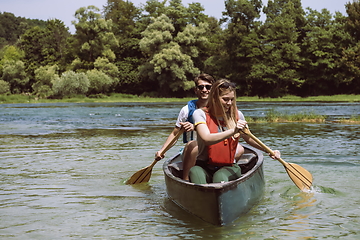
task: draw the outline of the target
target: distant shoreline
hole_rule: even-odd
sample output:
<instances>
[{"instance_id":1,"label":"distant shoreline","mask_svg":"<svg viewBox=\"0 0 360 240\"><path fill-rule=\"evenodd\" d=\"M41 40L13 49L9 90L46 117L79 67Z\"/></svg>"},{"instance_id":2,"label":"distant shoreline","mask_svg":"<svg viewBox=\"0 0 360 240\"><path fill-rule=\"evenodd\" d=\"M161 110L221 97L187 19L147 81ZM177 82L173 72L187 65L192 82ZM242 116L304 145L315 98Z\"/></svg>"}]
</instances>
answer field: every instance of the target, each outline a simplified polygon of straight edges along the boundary
<instances>
[{"instance_id":1,"label":"distant shoreline","mask_svg":"<svg viewBox=\"0 0 360 240\"><path fill-rule=\"evenodd\" d=\"M91 102L95 103L108 102L186 102L194 98L155 98L145 97L127 94L111 94L110 96L104 95L100 95L97 97L92 97L78 96L70 98L58 99L38 99L36 96L23 94L13 94L9 95L0 95L0 104L30 103L65 103L69 102L74 103L82 103ZM315 96L307 97L289 96L285 96L281 98L268 98L248 97L237 97L237 102L360 102L360 95L334 95L330 96Z\"/></svg>"}]
</instances>

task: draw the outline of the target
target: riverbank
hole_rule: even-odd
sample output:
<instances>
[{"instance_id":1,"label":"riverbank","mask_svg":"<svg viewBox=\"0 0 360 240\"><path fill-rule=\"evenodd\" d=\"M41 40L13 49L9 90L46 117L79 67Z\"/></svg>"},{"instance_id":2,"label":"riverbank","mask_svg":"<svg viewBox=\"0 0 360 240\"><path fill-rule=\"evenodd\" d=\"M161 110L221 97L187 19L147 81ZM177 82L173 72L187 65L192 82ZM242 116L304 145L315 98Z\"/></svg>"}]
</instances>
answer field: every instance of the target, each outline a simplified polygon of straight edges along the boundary
<instances>
[{"instance_id":1,"label":"riverbank","mask_svg":"<svg viewBox=\"0 0 360 240\"><path fill-rule=\"evenodd\" d=\"M23 103L49 103L70 102L74 103L95 102L186 102L194 98L155 98L136 96L138 95L123 94L99 95L92 97L78 96L70 98L58 99L40 99L35 96L27 94L13 94L9 95L0 95L0 104ZM307 97L289 96L285 96L281 98L260 98L255 96L253 97L238 97L236 101L249 102L360 102L360 95L335 95L331 96L315 96Z\"/></svg>"}]
</instances>

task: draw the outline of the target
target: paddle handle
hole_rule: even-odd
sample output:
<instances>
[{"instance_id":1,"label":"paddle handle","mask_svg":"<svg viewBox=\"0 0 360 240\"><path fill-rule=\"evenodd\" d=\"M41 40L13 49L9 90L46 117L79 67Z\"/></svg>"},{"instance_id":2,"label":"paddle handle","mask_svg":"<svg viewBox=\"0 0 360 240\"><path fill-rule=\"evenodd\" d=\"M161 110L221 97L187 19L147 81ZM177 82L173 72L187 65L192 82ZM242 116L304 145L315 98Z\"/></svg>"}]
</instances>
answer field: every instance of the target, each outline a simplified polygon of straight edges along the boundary
<instances>
[{"instance_id":1,"label":"paddle handle","mask_svg":"<svg viewBox=\"0 0 360 240\"><path fill-rule=\"evenodd\" d=\"M275 156L275 155L274 151L273 151L263 143L255 136L254 136L248 128L245 128L241 130L243 133L249 136L259 145L265 150L265 152L269 153L271 156ZM285 166L286 162L280 158L275 158Z\"/></svg>"},{"instance_id":2,"label":"paddle handle","mask_svg":"<svg viewBox=\"0 0 360 240\"><path fill-rule=\"evenodd\" d=\"M185 130L182 126L175 136L166 146L164 149L165 150L162 150L160 154L161 156L165 154L173 145L184 132ZM155 160L159 161L160 160L162 159L155 158Z\"/></svg>"}]
</instances>

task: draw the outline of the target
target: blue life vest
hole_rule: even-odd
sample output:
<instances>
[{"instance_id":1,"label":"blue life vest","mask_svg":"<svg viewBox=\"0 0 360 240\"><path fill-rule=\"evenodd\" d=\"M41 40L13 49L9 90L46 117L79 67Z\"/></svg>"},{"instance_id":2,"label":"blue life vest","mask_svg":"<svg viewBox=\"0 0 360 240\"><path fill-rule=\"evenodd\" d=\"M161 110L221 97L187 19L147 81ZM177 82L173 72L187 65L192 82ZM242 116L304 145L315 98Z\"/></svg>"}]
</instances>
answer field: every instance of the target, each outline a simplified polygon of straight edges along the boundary
<instances>
[{"instance_id":1,"label":"blue life vest","mask_svg":"<svg viewBox=\"0 0 360 240\"><path fill-rule=\"evenodd\" d=\"M194 124L193 115L194 111L197 109L197 105L196 105L198 100L192 100L187 103L189 111L188 116L186 120L187 121L193 124ZM188 142L187 137L187 132L184 132L183 135L183 143L187 143ZM193 140L193 132L194 131L190 132L190 140Z\"/></svg>"}]
</instances>

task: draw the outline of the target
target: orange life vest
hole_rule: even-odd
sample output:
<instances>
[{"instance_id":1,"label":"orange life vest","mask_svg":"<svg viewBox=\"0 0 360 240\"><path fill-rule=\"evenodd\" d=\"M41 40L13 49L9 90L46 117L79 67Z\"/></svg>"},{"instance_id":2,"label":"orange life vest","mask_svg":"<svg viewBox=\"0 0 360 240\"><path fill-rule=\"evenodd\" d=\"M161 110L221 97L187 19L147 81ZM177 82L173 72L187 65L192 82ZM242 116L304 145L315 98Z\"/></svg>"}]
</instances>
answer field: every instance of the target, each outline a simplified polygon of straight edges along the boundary
<instances>
[{"instance_id":1,"label":"orange life vest","mask_svg":"<svg viewBox=\"0 0 360 240\"><path fill-rule=\"evenodd\" d=\"M210 165L219 166L229 166L233 164L235 156L238 143L239 137L235 138L231 137L229 138L224 140L216 144L211 145L207 146L208 150L209 159L208 162ZM218 121L207 112L206 113L206 123L210 131L210 133L218 133L219 131L219 126L220 128Z\"/></svg>"}]
</instances>

